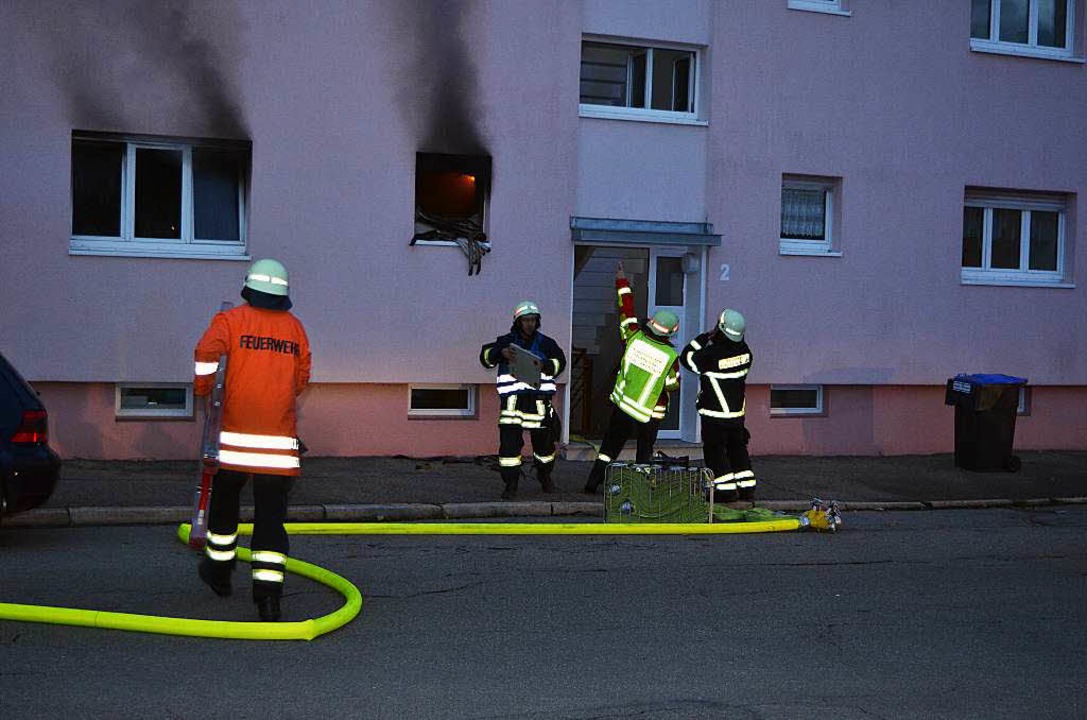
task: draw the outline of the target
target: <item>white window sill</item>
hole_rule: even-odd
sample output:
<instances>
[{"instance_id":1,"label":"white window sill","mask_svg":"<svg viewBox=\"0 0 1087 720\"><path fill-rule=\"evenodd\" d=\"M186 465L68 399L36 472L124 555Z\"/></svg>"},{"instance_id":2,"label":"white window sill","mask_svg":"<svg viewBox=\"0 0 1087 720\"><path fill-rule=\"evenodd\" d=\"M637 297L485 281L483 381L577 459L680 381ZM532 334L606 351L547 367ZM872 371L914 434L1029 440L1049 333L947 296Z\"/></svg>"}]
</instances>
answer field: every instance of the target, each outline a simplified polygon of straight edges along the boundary
<instances>
[{"instance_id":1,"label":"white window sill","mask_svg":"<svg viewBox=\"0 0 1087 720\"><path fill-rule=\"evenodd\" d=\"M806 2L803 0L789 0L788 8L792 10L806 11L838 16L847 17L851 16L851 11L841 9L822 2Z\"/></svg>"},{"instance_id":2,"label":"white window sill","mask_svg":"<svg viewBox=\"0 0 1087 720\"><path fill-rule=\"evenodd\" d=\"M1048 48L972 38L970 42L970 51L985 53L1024 57L1081 64L1085 64L1085 58L1072 56L1068 51L1054 48Z\"/></svg>"},{"instance_id":3,"label":"white window sill","mask_svg":"<svg viewBox=\"0 0 1087 720\"><path fill-rule=\"evenodd\" d=\"M623 108L608 106L579 104L579 117L587 118L631 121L704 127L708 126L708 121L698 119L694 114L636 108Z\"/></svg>"},{"instance_id":4,"label":"white window sill","mask_svg":"<svg viewBox=\"0 0 1087 720\"><path fill-rule=\"evenodd\" d=\"M825 257L842 257L843 253L839 250L829 249L825 247L815 247L808 245L795 244L788 240L781 240L779 247L779 255L788 256Z\"/></svg>"},{"instance_id":5,"label":"white window sill","mask_svg":"<svg viewBox=\"0 0 1087 720\"><path fill-rule=\"evenodd\" d=\"M1065 289L1074 289L1076 284L1059 280L1051 280L1006 274L1000 274L984 271L972 271L962 270L960 277L961 285L982 286L1027 287Z\"/></svg>"},{"instance_id":6,"label":"white window sill","mask_svg":"<svg viewBox=\"0 0 1087 720\"><path fill-rule=\"evenodd\" d=\"M416 240L411 247L449 247L458 248L460 247L457 242L450 240Z\"/></svg>"},{"instance_id":7,"label":"white window sill","mask_svg":"<svg viewBox=\"0 0 1087 720\"><path fill-rule=\"evenodd\" d=\"M151 410L126 409L115 412L115 420L191 420L195 417L191 410Z\"/></svg>"},{"instance_id":8,"label":"white window sill","mask_svg":"<svg viewBox=\"0 0 1087 720\"><path fill-rule=\"evenodd\" d=\"M215 243L209 242L191 243L169 242L131 242L116 240L89 239L72 236L69 247L69 255L134 257L145 258L223 259L228 260L251 260L245 246L239 243Z\"/></svg>"}]
</instances>

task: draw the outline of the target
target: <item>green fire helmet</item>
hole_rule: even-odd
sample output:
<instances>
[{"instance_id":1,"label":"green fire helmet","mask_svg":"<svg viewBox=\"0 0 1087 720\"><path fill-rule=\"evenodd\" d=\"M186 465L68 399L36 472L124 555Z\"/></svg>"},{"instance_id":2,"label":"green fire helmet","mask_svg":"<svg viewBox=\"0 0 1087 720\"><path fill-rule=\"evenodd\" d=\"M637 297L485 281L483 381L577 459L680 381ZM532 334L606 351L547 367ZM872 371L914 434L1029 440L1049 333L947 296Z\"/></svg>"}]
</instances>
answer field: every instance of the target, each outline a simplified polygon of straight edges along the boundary
<instances>
[{"instance_id":1,"label":"green fire helmet","mask_svg":"<svg viewBox=\"0 0 1087 720\"><path fill-rule=\"evenodd\" d=\"M746 327L746 322L743 315L737 311L730 309L726 309L721 312L718 322L718 327L725 335L728 339L737 342L743 341Z\"/></svg>"},{"instance_id":2,"label":"green fire helmet","mask_svg":"<svg viewBox=\"0 0 1087 720\"><path fill-rule=\"evenodd\" d=\"M661 337L671 337L678 331L679 323L677 315L673 312L669 310L662 309L655 312L653 316L649 320L647 324L650 330L655 334Z\"/></svg>"},{"instance_id":3,"label":"green fire helmet","mask_svg":"<svg viewBox=\"0 0 1087 720\"><path fill-rule=\"evenodd\" d=\"M289 287L289 275L283 264L273 259L261 259L254 262L248 270L244 286L260 292L278 296L287 296Z\"/></svg>"},{"instance_id":4,"label":"green fire helmet","mask_svg":"<svg viewBox=\"0 0 1087 720\"><path fill-rule=\"evenodd\" d=\"M515 321L522 316L533 315L539 316L540 312L537 304L530 300L523 300L514 307L513 317Z\"/></svg>"}]
</instances>

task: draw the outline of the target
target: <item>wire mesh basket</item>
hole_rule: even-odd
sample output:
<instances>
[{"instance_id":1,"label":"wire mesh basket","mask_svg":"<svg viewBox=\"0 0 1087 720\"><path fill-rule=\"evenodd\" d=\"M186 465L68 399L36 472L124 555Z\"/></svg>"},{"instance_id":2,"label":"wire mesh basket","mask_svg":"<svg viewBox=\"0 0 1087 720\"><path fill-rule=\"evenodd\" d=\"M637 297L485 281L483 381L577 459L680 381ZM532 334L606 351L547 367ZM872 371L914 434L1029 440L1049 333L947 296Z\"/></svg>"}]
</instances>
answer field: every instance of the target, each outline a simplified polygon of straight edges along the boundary
<instances>
[{"instance_id":1,"label":"wire mesh basket","mask_svg":"<svg viewBox=\"0 0 1087 720\"><path fill-rule=\"evenodd\" d=\"M703 468L653 463L643 464L617 462L607 465L604 486L604 520L610 523L705 523L709 521L710 509L706 494L710 479Z\"/></svg>"}]
</instances>

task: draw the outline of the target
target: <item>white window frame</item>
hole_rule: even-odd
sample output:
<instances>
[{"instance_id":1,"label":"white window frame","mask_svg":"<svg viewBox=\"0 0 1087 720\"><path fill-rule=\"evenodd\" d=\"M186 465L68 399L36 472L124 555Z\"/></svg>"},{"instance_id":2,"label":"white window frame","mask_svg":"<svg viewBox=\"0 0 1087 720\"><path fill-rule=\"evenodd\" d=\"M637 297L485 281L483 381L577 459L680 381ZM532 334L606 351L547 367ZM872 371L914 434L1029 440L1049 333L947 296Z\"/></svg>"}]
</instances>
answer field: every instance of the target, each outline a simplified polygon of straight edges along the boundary
<instances>
[{"instance_id":1,"label":"white window frame","mask_svg":"<svg viewBox=\"0 0 1087 720\"><path fill-rule=\"evenodd\" d=\"M470 384L409 384L407 391L408 416L415 418L475 418L477 414L477 408L478 386ZM436 409L412 408L412 394L413 390L465 390L467 400L465 408Z\"/></svg>"},{"instance_id":2,"label":"white window frame","mask_svg":"<svg viewBox=\"0 0 1087 720\"><path fill-rule=\"evenodd\" d=\"M650 43L604 36L585 35L581 38L583 43L590 43L637 48L647 51L646 83L644 107L638 108L579 103L579 117L587 118L610 119L676 124L707 126L708 122L701 119L703 50L697 46L660 42ZM653 60L652 51L656 49L689 52L693 57L693 66L688 79L689 87L688 91L693 100L693 112L685 112L654 109L650 107L650 99L652 91ZM628 69L628 88L630 83Z\"/></svg>"},{"instance_id":3,"label":"white window frame","mask_svg":"<svg viewBox=\"0 0 1087 720\"><path fill-rule=\"evenodd\" d=\"M190 419L194 417L194 402L193 389L191 383L167 383L149 382L147 383L119 383L115 385L115 417L119 419ZM126 391L144 389L185 389L185 403L184 408L156 408L151 405L141 408L122 408L122 398Z\"/></svg>"},{"instance_id":4,"label":"white window frame","mask_svg":"<svg viewBox=\"0 0 1087 720\"><path fill-rule=\"evenodd\" d=\"M792 10L797 10L829 14L848 17L852 12L845 7L847 0L788 0L788 8Z\"/></svg>"},{"instance_id":5,"label":"white window frame","mask_svg":"<svg viewBox=\"0 0 1087 720\"><path fill-rule=\"evenodd\" d=\"M984 209L982 236L981 267L968 267L960 265L961 272L960 279L963 285L983 285L1072 288L1074 284L1067 281L1066 270L1067 264L1068 210L1071 204L1070 198L1054 195L1020 195L1012 193L976 191L967 188L963 207L975 207ZM993 213L995 209L1023 210L1020 220L1020 269L991 268ZM1033 210L1058 213L1057 266L1055 271L1028 269L1030 242L1030 217ZM962 239L960 227L960 250Z\"/></svg>"},{"instance_id":6,"label":"white window frame","mask_svg":"<svg viewBox=\"0 0 1087 720\"><path fill-rule=\"evenodd\" d=\"M972 51L1083 63L1085 58L1074 56L1076 46L1075 37L1075 30L1077 14L1082 8L1083 0L1067 0L1065 37L1066 45L1063 49L1037 45L1038 23L1038 0L1029 0L1028 35L1028 43L1019 43L994 39L999 37L1000 19L1000 0L989 0L989 38L970 38L970 47Z\"/></svg>"},{"instance_id":7,"label":"white window frame","mask_svg":"<svg viewBox=\"0 0 1087 720\"><path fill-rule=\"evenodd\" d=\"M770 413L771 417L826 416L824 385L788 385L772 384L770 388ZM815 406L808 408L773 408L773 390L785 391L794 390L814 390L816 394Z\"/></svg>"},{"instance_id":8,"label":"white window frame","mask_svg":"<svg viewBox=\"0 0 1087 720\"><path fill-rule=\"evenodd\" d=\"M239 241L199 239L194 238L193 178L192 154L194 148L217 147L218 143L193 140L175 140L130 136L115 136L73 133L72 141L90 142L99 141L124 144L125 152L121 168L120 236L115 237L93 236L71 234L69 249L69 255L98 255L135 257L248 260L247 247L247 193L250 167L246 170L238 184ZM141 238L135 236L136 151L140 149L172 150L182 153L181 224L179 239Z\"/></svg>"},{"instance_id":9,"label":"white window frame","mask_svg":"<svg viewBox=\"0 0 1087 720\"><path fill-rule=\"evenodd\" d=\"M1020 386L1018 396L1017 408L1016 411L1018 416L1029 416L1031 413L1032 398L1029 386Z\"/></svg>"},{"instance_id":10,"label":"white window frame","mask_svg":"<svg viewBox=\"0 0 1087 720\"><path fill-rule=\"evenodd\" d=\"M781 237L781 193L779 192L779 211L778 215L779 233L779 255L842 257L836 216L840 209L841 178L792 175L782 175L781 190L790 189L819 190L826 192L824 212L824 240L809 240Z\"/></svg>"}]
</instances>

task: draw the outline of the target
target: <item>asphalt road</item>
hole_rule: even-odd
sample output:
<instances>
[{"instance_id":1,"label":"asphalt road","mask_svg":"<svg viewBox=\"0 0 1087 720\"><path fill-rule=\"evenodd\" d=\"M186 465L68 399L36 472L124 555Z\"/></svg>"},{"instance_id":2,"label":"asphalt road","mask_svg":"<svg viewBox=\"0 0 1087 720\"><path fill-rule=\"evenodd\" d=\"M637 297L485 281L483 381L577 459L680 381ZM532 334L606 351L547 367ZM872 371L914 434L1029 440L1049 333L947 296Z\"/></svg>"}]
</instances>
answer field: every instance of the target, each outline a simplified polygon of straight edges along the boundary
<instances>
[{"instance_id":1,"label":"asphalt road","mask_svg":"<svg viewBox=\"0 0 1087 720\"><path fill-rule=\"evenodd\" d=\"M1087 718L1087 508L1075 506L1031 509L848 514L843 532L679 537L423 537L295 536L293 555L351 578L365 593L364 611L351 624L311 642L266 642L196 639L0 620L0 717L10 720L45 717L416 718ZM162 526L66 529L0 529L0 601L232 620L255 620L244 575L237 576L235 597L216 598L195 578L195 557ZM331 612L341 604L338 594L303 579L289 577L284 607L287 621Z\"/></svg>"}]
</instances>

